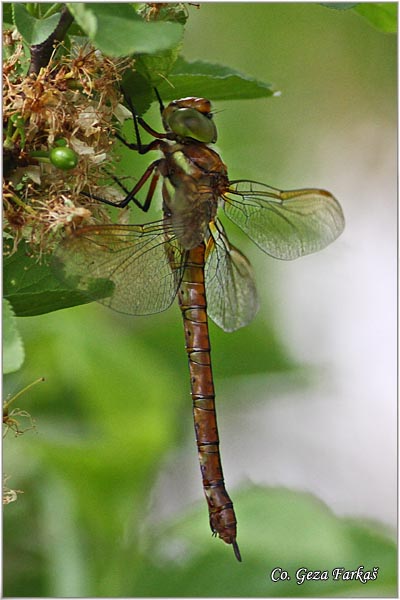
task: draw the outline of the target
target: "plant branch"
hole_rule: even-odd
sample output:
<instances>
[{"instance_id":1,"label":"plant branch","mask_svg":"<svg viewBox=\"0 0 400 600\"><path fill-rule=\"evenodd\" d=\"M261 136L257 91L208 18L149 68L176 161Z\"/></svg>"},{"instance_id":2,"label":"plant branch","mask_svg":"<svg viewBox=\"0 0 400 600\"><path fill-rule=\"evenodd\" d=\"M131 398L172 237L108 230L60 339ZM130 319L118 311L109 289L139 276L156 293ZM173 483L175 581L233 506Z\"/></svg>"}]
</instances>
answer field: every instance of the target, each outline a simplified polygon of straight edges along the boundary
<instances>
[{"instance_id":1,"label":"plant branch","mask_svg":"<svg viewBox=\"0 0 400 600\"><path fill-rule=\"evenodd\" d=\"M38 74L41 68L47 66L53 51L55 43L62 41L68 29L73 21L73 17L65 5L62 9L59 22L56 28L50 36L45 41L40 44L30 46L31 59L28 71L28 75L33 74Z\"/></svg>"}]
</instances>

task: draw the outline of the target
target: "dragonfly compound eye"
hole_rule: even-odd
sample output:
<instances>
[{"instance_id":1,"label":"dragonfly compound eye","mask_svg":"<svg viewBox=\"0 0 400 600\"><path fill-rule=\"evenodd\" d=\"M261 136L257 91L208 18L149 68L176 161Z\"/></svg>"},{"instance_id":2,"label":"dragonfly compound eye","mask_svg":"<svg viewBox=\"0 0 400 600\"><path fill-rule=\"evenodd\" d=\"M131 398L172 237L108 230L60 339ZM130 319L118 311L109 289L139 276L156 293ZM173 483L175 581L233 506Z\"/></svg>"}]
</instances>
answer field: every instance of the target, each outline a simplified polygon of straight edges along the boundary
<instances>
[{"instance_id":1,"label":"dragonfly compound eye","mask_svg":"<svg viewBox=\"0 0 400 600\"><path fill-rule=\"evenodd\" d=\"M166 125L175 134L182 138L190 138L203 143L214 143L217 139L217 133L215 125L211 118L195 109L196 108L179 108L174 110L168 115Z\"/></svg>"}]
</instances>

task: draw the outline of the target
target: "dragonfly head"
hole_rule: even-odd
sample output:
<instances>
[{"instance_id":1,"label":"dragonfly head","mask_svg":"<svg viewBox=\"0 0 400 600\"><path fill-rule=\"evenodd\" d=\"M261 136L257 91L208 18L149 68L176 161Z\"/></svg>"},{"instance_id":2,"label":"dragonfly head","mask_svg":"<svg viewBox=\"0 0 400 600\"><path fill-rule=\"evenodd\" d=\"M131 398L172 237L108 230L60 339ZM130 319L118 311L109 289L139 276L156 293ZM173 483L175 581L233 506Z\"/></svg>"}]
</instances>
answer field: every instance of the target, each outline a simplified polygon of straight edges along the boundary
<instances>
[{"instance_id":1,"label":"dragonfly head","mask_svg":"<svg viewBox=\"0 0 400 600\"><path fill-rule=\"evenodd\" d=\"M188 97L181 99L172 101L163 111L162 116L164 126L167 132L171 132L183 140L188 139L195 140L204 143L215 143L217 139L217 133L215 125L212 119L211 104L209 100L202 98Z\"/></svg>"}]
</instances>

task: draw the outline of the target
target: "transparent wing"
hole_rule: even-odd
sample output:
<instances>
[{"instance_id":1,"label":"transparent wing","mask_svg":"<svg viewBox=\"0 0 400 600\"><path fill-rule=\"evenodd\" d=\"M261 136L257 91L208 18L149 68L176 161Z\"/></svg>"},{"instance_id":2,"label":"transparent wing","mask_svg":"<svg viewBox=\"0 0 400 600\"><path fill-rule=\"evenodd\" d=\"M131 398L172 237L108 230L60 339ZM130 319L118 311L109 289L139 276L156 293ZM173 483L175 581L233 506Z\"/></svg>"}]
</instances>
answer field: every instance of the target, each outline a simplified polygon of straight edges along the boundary
<instances>
[{"instance_id":1,"label":"transparent wing","mask_svg":"<svg viewBox=\"0 0 400 600\"><path fill-rule=\"evenodd\" d=\"M243 254L228 242L221 224L213 221L210 225L211 236L207 245L205 271L205 278L208 314L217 325L227 332L236 330L248 324L254 317L258 308L257 294L251 266L249 262Z\"/></svg>"},{"instance_id":2,"label":"transparent wing","mask_svg":"<svg viewBox=\"0 0 400 600\"><path fill-rule=\"evenodd\" d=\"M91 226L79 229L63 241L56 251L53 266L56 276L66 282L69 287L80 291L119 312L136 315L144 315L163 311L170 306L174 299L182 276L185 252L177 241L168 232L168 227L164 221L142 225L113 225Z\"/></svg>"},{"instance_id":3,"label":"transparent wing","mask_svg":"<svg viewBox=\"0 0 400 600\"><path fill-rule=\"evenodd\" d=\"M232 181L227 192L223 194L225 214L237 225L266 253L276 258L290 260L322 249L335 240L344 230L344 218L342 210L336 199L327 191L315 189L281 191L260 183L249 181Z\"/></svg>"}]
</instances>

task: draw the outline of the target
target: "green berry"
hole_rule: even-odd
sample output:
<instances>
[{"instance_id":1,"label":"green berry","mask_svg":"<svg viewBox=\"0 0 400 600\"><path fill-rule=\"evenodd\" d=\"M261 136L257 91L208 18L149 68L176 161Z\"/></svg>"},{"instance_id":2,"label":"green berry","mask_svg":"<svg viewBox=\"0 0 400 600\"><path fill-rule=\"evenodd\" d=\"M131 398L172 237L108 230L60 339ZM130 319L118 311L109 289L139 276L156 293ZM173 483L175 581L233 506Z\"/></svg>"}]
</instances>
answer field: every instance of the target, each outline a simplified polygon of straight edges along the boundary
<instances>
[{"instance_id":1,"label":"green berry","mask_svg":"<svg viewBox=\"0 0 400 600\"><path fill-rule=\"evenodd\" d=\"M49 156L50 162L56 167L63 170L69 170L73 169L77 166L78 162L78 156L71 148L67 147L55 147L50 151Z\"/></svg>"},{"instance_id":2,"label":"green berry","mask_svg":"<svg viewBox=\"0 0 400 600\"><path fill-rule=\"evenodd\" d=\"M67 140L64 138L60 138L54 141L55 145L55 146L60 147L66 147L68 144Z\"/></svg>"}]
</instances>

